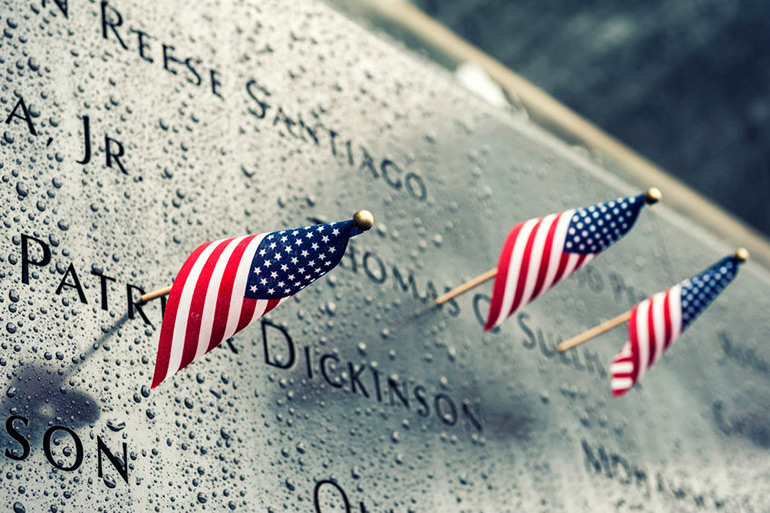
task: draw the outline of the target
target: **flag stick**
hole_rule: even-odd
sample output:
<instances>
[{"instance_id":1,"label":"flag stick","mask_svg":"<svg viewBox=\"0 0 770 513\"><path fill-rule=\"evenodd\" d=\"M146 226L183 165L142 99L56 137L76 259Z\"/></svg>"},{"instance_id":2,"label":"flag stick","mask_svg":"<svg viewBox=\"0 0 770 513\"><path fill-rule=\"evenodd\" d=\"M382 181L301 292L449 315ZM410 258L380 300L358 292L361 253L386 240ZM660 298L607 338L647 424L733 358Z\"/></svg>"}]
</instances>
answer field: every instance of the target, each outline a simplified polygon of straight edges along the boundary
<instances>
[{"instance_id":1,"label":"flag stick","mask_svg":"<svg viewBox=\"0 0 770 513\"><path fill-rule=\"evenodd\" d=\"M469 290L496 276L498 269L494 268L450 291L437 298L435 301L436 305L440 305Z\"/></svg>"},{"instance_id":2,"label":"flag stick","mask_svg":"<svg viewBox=\"0 0 770 513\"><path fill-rule=\"evenodd\" d=\"M374 224L374 216L369 210L358 210L353 216L354 226L362 231L368 231ZM173 286L169 286L164 288L156 290L141 296L141 302L144 303L162 296L169 294Z\"/></svg>"},{"instance_id":3,"label":"flag stick","mask_svg":"<svg viewBox=\"0 0 770 513\"><path fill-rule=\"evenodd\" d=\"M629 320L631 315L631 310L629 310L588 330L562 343L558 347L558 351L565 351L586 342L591 339Z\"/></svg>"},{"instance_id":4,"label":"flag stick","mask_svg":"<svg viewBox=\"0 0 770 513\"><path fill-rule=\"evenodd\" d=\"M151 300L159 297L164 296L170 293L172 287L170 286L164 288L156 290L141 296L141 302L144 303Z\"/></svg>"}]
</instances>

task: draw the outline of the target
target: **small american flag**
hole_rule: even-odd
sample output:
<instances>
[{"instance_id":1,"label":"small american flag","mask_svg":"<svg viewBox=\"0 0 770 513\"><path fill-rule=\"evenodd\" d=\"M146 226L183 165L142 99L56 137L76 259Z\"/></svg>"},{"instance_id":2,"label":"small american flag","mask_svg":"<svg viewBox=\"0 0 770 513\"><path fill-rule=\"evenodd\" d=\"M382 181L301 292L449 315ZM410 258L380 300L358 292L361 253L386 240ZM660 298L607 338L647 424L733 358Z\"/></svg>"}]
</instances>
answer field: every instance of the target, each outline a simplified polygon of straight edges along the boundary
<instances>
[{"instance_id":1,"label":"small american flag","mask_svg":"<svg viewBox=\"0 0 770 513\"><path fill-rule=\"evenodd\" d=\"M487 322L484 329L487 331L500 325L517 310L532 301L542 293L586 263L626 234L632 227L645 203L645 195L639 195L550 215L520 223L513 227L509 233L500 254Z\"/></svg>"},{"instance_id":2,"label":"small american flag","mask_svg":"<svg viewBox=\"0 0 770 513\"><path fill-rule=\"evenodd\" d=\"M689 280L685 280L666 291L656 294L632 308L628 328L629 340L615 358L610 367L612 392L615 397L625 394L646 372L649 368L670 346L692 322L736 276L738 269L738 261L734 255L721 260L708 269Z\"/></svg>"},{"instance_id":3,"label":"small american flag","mask_svg":"<svg viewBox=\"0 0 770 513\"><path fill-rule=\"evenodd\" d=\"M162 324L152 389L165 380L279 305L336 266L344 254L349 238L362 233L351 221L340 222L208 242L201 245L185 261L172 286Z\"/></svg>"}]
</instances>

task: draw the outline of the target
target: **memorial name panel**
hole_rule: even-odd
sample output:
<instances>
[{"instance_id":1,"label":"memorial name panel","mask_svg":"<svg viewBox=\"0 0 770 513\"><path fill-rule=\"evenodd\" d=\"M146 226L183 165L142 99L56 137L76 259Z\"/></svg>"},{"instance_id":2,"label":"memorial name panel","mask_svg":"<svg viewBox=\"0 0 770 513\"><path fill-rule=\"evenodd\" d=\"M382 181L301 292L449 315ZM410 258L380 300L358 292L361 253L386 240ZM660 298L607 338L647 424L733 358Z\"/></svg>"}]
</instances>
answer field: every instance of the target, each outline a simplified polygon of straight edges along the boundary
<instances>
[{"instance_id":1,"label":"memorial name panel","mask_svg":"<svg viewBox=\"0 0 770 513\"><path fill-rule=\"evenodd\" d=\"M0 424L0 506L15 511L199 511L417 512L438 511L762 511L768 500L768 350L764 313L770 306L769 272L751 263L636 390L619 400L609 398L609 362L626 337L622 329L564 354L555 350L559 342L696 272L731 250L662 205L644 211L635 232L496 330L482 332L492 289L487 285L436 308L435 297L495 265L505 233L519 220L636 192L518 115L492 108L456 85L446 72L356 25L323 2L140 2L133 0L1 0L0 62L5 77L0 93L2 235L0 239ZM372 232L352 240L337 269L157 388L150 390L164 299L141 305L140 294L170 284L186 256L203 241L343 219L361 207L373 211L378 221Z\"/></svg>"}]
</instances>

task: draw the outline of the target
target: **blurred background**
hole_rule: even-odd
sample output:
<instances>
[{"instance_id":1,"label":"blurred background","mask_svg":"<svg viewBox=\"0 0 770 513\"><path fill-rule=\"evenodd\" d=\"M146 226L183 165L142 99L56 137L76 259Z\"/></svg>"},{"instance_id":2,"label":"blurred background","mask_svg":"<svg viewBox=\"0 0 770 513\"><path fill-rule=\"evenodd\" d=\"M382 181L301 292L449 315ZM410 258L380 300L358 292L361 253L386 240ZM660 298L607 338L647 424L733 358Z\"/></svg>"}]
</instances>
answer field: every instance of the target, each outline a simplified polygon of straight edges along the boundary
<instances>
[{"instance_id":1,"label":"blurred background","mask_svg":"<svg viewBox=\"0 0 770 513\"><path fill-rule=\"evenodd\" d=\"M415 6L659 166L767 236L770 232L770 204L765 197L770 191L770 33L770 2L755 0L734 1L708 0L620 2L613 0L554 0L547 2L532 0L411 0ZM420 43L394 24L380 22L379 27L421 51ZM357 3L398 3L406 0L338 0L337 4L348 8Z\"/></svg>"}]
</instances>

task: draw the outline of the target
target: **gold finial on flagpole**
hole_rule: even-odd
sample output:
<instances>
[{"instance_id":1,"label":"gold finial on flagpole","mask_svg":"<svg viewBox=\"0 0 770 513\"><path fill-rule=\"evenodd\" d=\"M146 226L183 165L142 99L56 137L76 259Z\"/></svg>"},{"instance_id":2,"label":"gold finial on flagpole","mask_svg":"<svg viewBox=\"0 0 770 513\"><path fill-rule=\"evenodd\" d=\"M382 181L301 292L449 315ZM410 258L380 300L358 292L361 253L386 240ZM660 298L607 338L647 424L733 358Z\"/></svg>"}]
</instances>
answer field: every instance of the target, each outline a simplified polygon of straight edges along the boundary
<instances>
[{"instance_id":1,"label":"gold finial on flagpole","mask_svg":"<svg viewBox=\"0 0 770 513\"><path fill-rule=\"evenodd\" d=\"M353 216L353 221L355 227L362 231L367 231L373 227L375 220L373 215L370 211L366 210L358 210Z\"/></svg>"},{"instance_id":2,"label":"gold finial on flagpole","mask_svg":"<svg viewBox=\"0 0 770 513\"><path fill-rule=\"evenodd\" d=\"M656 203L662 199L662 192L656 187L652 187L647 190L645 196L645 200L647 204L651 205Z\"/></svg>"},{"instance_id":3,"label":"gold finial on flagpole","mask_svg":"<svg viewBox=\"0 0 770 513\"><path fill-rule=\"evenodd\" d=\"M734 254L734 258L738 263L742 263L747 261L750 257L749 251L745 248L741 247L736 250Z\"/></svg>"}]
</instances>

